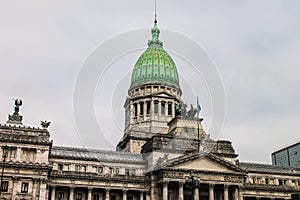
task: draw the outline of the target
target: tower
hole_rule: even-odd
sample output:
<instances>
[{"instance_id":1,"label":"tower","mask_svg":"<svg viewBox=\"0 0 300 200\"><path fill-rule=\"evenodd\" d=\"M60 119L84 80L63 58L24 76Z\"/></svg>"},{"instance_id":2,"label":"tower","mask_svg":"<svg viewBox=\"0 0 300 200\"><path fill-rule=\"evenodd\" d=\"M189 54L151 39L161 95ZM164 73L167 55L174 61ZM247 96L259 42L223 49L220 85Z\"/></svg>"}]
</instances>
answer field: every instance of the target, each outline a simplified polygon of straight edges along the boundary
<instances>
[{"instance_id":1,"label":"tower","mask_svg":"<svg viewBox=\"0 0 300 200\"><path fill-rule=\"evenodd\" d=\"M138 59L134 67L131 78L131 84L128 92L128 96L124 104L125 114L125 128L123 137L117 146L117 150L132 152L140 152L142 145L155 134L166 134L168 131L167 123L175 117L175 107L179 105L182 93L179 83L179 78L177 68L171 56L164 50L163 45L159 38L160 31L157 25L156 15L155 14L154 26L151 31L152 35L152 39L148 41L148 47L141 55Z\"/></svg>"}]
</instances>

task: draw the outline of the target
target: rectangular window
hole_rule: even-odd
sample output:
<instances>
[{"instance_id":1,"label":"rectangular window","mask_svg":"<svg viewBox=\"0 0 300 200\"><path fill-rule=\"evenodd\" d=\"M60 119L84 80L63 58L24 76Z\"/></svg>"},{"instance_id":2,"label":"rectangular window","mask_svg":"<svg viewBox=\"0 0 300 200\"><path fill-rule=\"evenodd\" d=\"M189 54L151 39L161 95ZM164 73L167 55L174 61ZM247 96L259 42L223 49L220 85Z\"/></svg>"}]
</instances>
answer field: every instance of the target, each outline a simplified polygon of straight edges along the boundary
<instances>
[{"instance_id":1,"label":"rectangular window","mask_svg":"<svg viewBox=\"0 0 300 200\"><path fill-rule=\"evenodd\" d=\"M99 200L100 198L99 194L94 194L93 199L94 200Z\"/></svg>"},{"instance_id":2,"label":"rectangular window","mask_svg":"<svg viewBox=\"0 0 300 200\"><path fill-rule=\"evenodd\" d=\"M58 192L58 200L60 200L64 198L64 192Z\"/></svg>"},{"instance_id":3,"label":"rectangular window","mask_svg":"<svg viewBox=\"0 0 300 200\"><path fill-rule=\"evenodd\" d=\"M82 200L82 194L80 193L76 193L76 200Z\"/></svg>"},{"instance_id":4,"label":"rectangular window","mask_svg":"<svg viewBox=\"0 0 300 200\"><path fill-rule=\"evenodd\" d=\"M62 171L63 169L63 164L59 163L58 166L58 171Z\"/></svg>"},{"instance_id":5,"label":"rectangular window","mask_svg":"<svg viewBox=\"0 0 300 200\"><path fill-rule=\"evenodd\" d=\"M136 170L135 169L131 169L131 175L135 175L136 174Z\"/></svg>"},{"instance_id":6,"label":"rectangular window","mask_svg":"<svg viewBox=\"0 0 300 200\"><path fill-rule=\"evenodd\" d=\"M15 158L16 156L16 149L11 149L10 154L10 158Z\"/></svg>"},{"instance_id":7,"label":"rectangular window","mask_svg":"<svg viewBox=\"0 0 300 200\"><path fill-rule=\"evenodd\" d=\"M128 176L129 176L129 169L125 169L125 175Z\"/></svg>"},{"instance_id":8,"label":"rectangular window","mask_svg":"<svg viewBox=\"0 0 300 200\"><path fill-rule=\"evenodd\" d=\"M165 102L161 102L161 114L163 114L164 116L165 112L165 104L166 106Z\"/></svg>"},{"instance_id":9,"label":"rectangular window","mask_svg":"<svg viewBox=\"0 0 300 200\"><path fill-rule=\"evenodd\" d=\"M76 172L80 171L80 165L75 165L75 171L78 171Z\"/></svg>"},{"instance_id":10,"label":"rectangular window","mask_svg":"<svg viewBox=\"0 0 300 200\"><path fill-rule=\"evenodd\" d=\"M144 103L142 101L140 104L140 115L144 115Z\"/></svg>"},{"instance_id":11,"label":"rectangular window","mask_svg":"<svg viewBox=\"0 0 300 200\"><path fill-rule=\"evenodd\" d=\"M109 170L109 174L113 174L113 168L110 167Z\"/></svg>"},{"instance_id":12,"label":"rectangular window","mask_svg":"<svg viewBox=\"0 0 300 200\"><path fill-rule=\"evenodd\" d=\"M7 181L2 181L1 188L2 193L3 192L7 192L8 190L8 186L9 182Z\"/></svg>"},{"instance_id":13,"label":"rectangular window","mask_svg":"<svg viewBox=\"0 0 300 200\"><path fill-rule=\"evenodd\" d=\"M103 173L103 167L98 167L98 173Z\"/></svg>"},{"instance_id":14,"label":"rectangular window","mask_svg":"<svg viewBox=\"0 0 300 200\"><path fill-rule=\"evenodd\" d=\"M82 166L81 169L82 172L86 172L87 167L86 166Z\"/></svg>"},{"instance_id":15,"label":"rectangular window","mask_svg":"<svg viewBox=\"0 0 300 200\"><path fill-rule=\"evenodd\" d=\"M155 101L154 104L154 113L157 114L158 114L158 101Z\"/></svg>"},{"instance_id":16,"label":"rectangular window","mask_svg":"<svg viewBox=\"0 0 300 200\"><path fill-rule=\"evenodd\" d=\"M28 189L29 183L27 182L22 182L21 187L21 193L28 193Z\"/></svg>"},{"instance_id":17,"label":"rectangular window","mask_svg":"<svg viewBox=\"0 0 300 200\"><path fill-rule=\"evenodd\" d=\"M150 115L148 114L150 114L151 102L148 101L146 104L147 105L146 108L146 114Z\"/></svg>"},{"instance_id":18,"label":"rectangular window","mask_svg":"<svg viewBox=\"0 0 300 200\"><path fill-rule=\"evenodd\" d=\"M168 115L172 115L172 103L168 103Z\"/></svg>"},{"instance_id":19,"label":"rectangular window","mask_svg":"<svg viewBox=\"0 0 300 200\"><path fill-rule=\"evenodd\" d=\"M116 168L116 174L119 174L120 173L120 169L118 168Z\"/></svg>"},{"instance_id":20,"label":"rectangular window","mask_svg":"<svg viewBox=\"0 0 300 200\"><path fill-rule=\"evenodd\" d=\"M137 117L137 113L138 109L137 103L135 103L134 106L134 116Z\"/></svg>"},{"instance_id":21,"label":"rectangular window","mask_svg":"<svg viewBox=\"0 0 300 200\"><path fill-rule=\"evenodd\" d=\"M65 164L64 167L64 171L69 171L69 164Z\"/></svg>"}]
</instances>

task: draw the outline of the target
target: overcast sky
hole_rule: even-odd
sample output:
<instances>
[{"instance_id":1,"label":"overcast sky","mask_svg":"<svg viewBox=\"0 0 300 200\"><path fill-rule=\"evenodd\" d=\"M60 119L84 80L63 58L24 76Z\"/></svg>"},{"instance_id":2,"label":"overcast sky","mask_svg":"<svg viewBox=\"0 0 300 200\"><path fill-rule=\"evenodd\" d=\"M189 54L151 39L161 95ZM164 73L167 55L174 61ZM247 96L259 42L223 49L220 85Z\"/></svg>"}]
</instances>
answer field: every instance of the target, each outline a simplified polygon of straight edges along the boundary
<instances>
[{"instance_id":1,"label":"overcast sky","mask_svg":"<svg viewBox=\"0 0 300 200\"><path fill-rule=\"evenodd\" d=\"M158 0L158 18L163 37L163 29L176 31L192 39L205 49L219 71L223 81L226 95L226 117L224 127L217 139L228 139L232 141L241 161L271 163L270 155L273 150L298 140L300 128L300 89L299 67L300 61L300 30L299 26L300 14L300 2L289 0L253 0L249 1L229 0L225 1L177 0ZM21 110L25 125L38 126L40 121L46 119L52 122L49 129L55 145L73 146L80 147L89 145L83 138L89 137L89 131L78 133L73 112L73 95L74 87L83 64L92 52L104 42L127 31L153 27L153 0L136 0L124 1L118 0L100 1L27 1L2 1L0 8L0 106L0 121L4 124L7 120L7 115L13 111L13 98L23 98ZM122 136L123 122L123 108L130 79L130 73L141 51L136 51L114 60L104 79L99 80L95 94L95 115L100 122L113 115L114 123L105 123L104 130L110 139L110 143L101 138L91 138L99 144L91 148L113 148ZM203 108L204 127L208 127L211 120L211 110L214 105L210 105L208 92L194 94L184 90L192 81L204 86L203 80L188 81L189 68L184 67L185 63L178 56L173 55L180 74L184 100L193 103L195 96L199 96ZM117 83L112 94L106 79ZM128 44L132 41L120 42L120 45ZM104 96L109 96L111 101L105 100ZM150 39L150 34L143 36ZM191 83L191 90L195 86Z\"/></svg>"}]
</instances>

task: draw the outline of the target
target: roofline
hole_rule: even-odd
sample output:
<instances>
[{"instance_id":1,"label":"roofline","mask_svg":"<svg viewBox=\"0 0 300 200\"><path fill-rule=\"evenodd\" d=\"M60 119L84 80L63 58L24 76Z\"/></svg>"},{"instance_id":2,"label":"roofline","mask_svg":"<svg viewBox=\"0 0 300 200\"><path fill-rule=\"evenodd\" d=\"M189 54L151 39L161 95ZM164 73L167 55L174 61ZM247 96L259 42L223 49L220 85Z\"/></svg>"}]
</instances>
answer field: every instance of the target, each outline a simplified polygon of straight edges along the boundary
<instances>
[{"instance_id":1,"label":"roofline","mask_svg":"<svg viewBox=\"0 0 300 200\"><path fill-rule=\"evenodd\" d=\"M297 145L300 145L300 140L293 142L287 145L281 147L275 150L271 153L273 155L280 152L288 149Z\"/></svg>"}]
</instances>

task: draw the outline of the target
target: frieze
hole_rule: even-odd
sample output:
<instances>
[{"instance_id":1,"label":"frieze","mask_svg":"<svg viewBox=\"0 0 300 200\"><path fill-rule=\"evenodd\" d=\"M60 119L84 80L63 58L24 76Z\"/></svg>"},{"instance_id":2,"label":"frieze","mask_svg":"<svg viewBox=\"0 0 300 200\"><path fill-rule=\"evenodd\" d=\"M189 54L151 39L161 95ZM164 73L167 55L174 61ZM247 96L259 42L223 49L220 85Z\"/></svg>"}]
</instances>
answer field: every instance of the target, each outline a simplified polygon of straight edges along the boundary
<instances>
[{"instance_id":1,"label":"frieze","mask_svg":"<svg viewBox=\"0 0 300 200\"><path fill-rule=\"evenodd\" d=\"M235 182L242 183L243 181L243 177L235 176L224 176L224 180L227 182Z\"/></svg>"}]
</instances>

